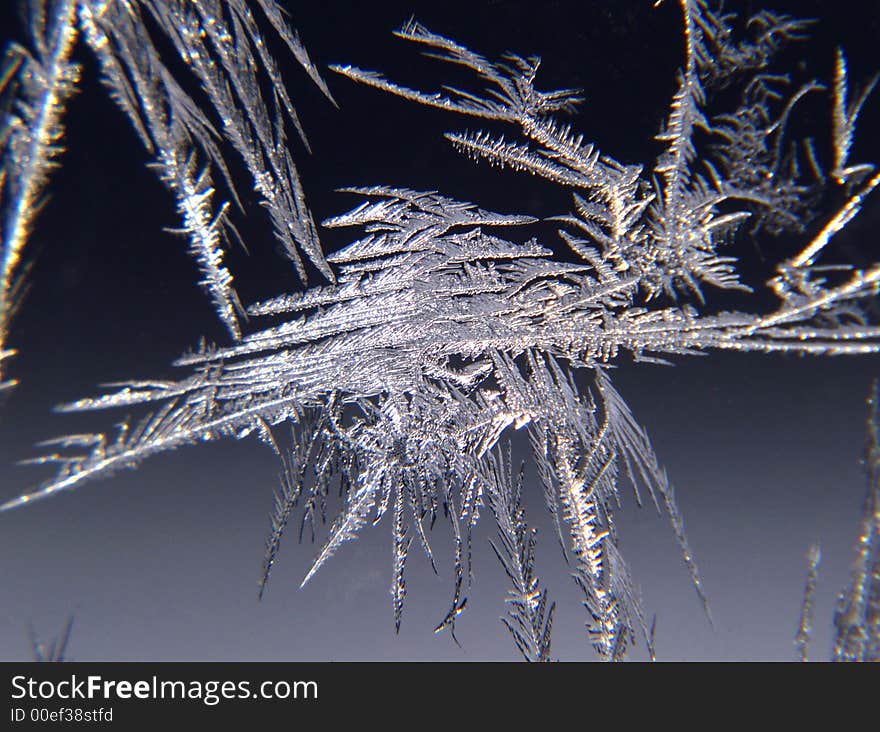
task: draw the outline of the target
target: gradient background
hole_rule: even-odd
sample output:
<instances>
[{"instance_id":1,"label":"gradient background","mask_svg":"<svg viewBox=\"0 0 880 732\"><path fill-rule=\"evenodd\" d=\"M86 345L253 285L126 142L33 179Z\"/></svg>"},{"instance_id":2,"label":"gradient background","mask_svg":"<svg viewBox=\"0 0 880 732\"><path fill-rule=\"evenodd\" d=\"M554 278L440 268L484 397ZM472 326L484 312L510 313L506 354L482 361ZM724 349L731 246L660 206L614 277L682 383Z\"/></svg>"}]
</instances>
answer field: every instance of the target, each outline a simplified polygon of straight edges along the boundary
<instances>
[{"instance_id":1,"label":"gradient background","mask_svg":"<svg viewBox=\"0 0 880 732\"><path fill-rule=\"evenodd\" d=\"M270 452L255 441L227 442L179 450L64 496L0 516L0 660L28 659L27 625L45 639L54 635L70 612L77 616L68 655L77 660L515 660L518 654L499 621L508 584L487 542L495 531L491 519L481 522L474 544L476 582L456 631L463 648L431 630L448 610L453 590L449 530L439 521L432 538L441 576L435 577L417 550L409 558L407 607L399 637L394 634L390 602L391 538L388 523L365 529L359 541L345 545L304 590L297 589L317 548L288 535L263 602L257 603L257 583L278 467ZM880 357L823 359L712 354L709 358L680 359L675 368L622 364L614 379L669 470L714 613L714 630L706 623L665 517L636 507L627 488L619 518L622 550L643 593L647 615L657 614L657 652L662 660L792 660L809 543L820 540L824 553L816 599L814 658L828 657L835 597L847 581L866 482L860 468L869 384L880 372ZM60 434L107 430L122 414L55 415L53 405L97 392L97 384L130 378L173 377L169 363L202 335L226 342L183 245L160 228L177 226L172 200L145 165L146 153L97 82L95 63L84 52L84 90L70 103L66 152L31 241L31 288L13 327L11 373L23 380L0 410L0 495L14 496L41 480L41 470L14 464L37 453L34 443ZM542 88L583 87L587 99L574 125L625 163L652 159L683 49L676 2L654 9L648 0L475 1L468 3L329 2L291 4L292 20L317 64L353 63L430 90L456 76L425 62L388 32L411 16L491 57L508 50L543 56ZM549 216L566 210L567 195L528 177L473 164L453 152L440 133L479 125L386 96L326 72L340 110L328 104L294 65L289 66L290 88L313 147L312 155L291 143L317 220L349 208L353 198L332 192L339 186L382 183L433 189L501 211ZM799 74L830 79L835 44L844 43L857 86L879 67L880 2L792 2L772 5L821 19ZM552 652L562 660L592 660L578 593L561 558L531 469L527 513L540 530L540 577L558 604ZM234 250L227 259L246 304L297 287L291 267L278 257L267 221L244 178L240 187L248 216L236 220L251 253ZM862 215L830 249L839 260L859 265L877 257L880 203L876 193ZM773 263L793 251L790 242L743 240L731 250L743 257L745 280L759 287ZM880 160L880 96L864 112L852 159ZM819 153L827 155L827 103L817 99L804 106L802 124L817 128ZM22 37L6 2L0 13L0 38ZM326 231L327 250L345 245L353 232ZM514 451L526 456L524 435L515 436ZM772 303L763 293L754 299L763 308ZM630 657L645 658L641 645Z\"/></svg>"}]
</instances>

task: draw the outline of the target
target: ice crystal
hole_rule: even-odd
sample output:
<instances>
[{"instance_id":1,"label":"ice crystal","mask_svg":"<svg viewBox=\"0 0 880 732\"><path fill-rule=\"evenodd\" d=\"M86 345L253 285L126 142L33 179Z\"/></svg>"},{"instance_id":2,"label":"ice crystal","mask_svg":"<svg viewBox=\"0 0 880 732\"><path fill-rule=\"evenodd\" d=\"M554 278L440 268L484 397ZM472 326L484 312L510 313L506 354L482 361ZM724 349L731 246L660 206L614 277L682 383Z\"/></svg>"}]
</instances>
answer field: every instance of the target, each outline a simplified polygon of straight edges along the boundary
<instances>
[{"instance_id":1,"label":"ice crystal","mask_svg":"<svg viewBox=\"0 0 880 732\"><path fill-rule=\"evenodd\" d=\"M866 475L867 491L863 506L854 561L849 585L840 593L836 611L833 618L833 643L831 660L838 662L880 662L880 420L878 382L874 383L868 403L867 439L863 463ZM801 614L795 642L801 661L809 661L809 649L812 637L813 608L821 553L818 545L813 545L808 554L808 574L804 592Z\"/></svg>"},{"instance_id":2,"label":"ice crystal","mask_svg":"<svg viewBox=\"0 0 880 732\"><path fill-rule=\"evenodd\" d=\"M534 573L535 538L520 507L521 481L499 445L509 430L526 429L543 492L583 597L590 641L602 659L619 660L639 635L653 654L653 635L623 557L614 520L622 477L667 514L697 593L709 609L669 479L644 431L611 381L613 365L626 354L645 362L721 350L860 355L880 351L880 331L863 305L878 292L880 262L858 269L826 260L828 242L854 218L880 181L874 163L851 161L856 122L874 82L850 102L847 66L840 51L831 91L833 158L828 176L810 139L790 141L789 123L803 99L826 90L816 81L794 87L788 76L770 71L780 47L804 40L810 23L764 10L744 23L709 0L681 0L686 51L655 162L643 165L614 160L561 121L583 101L576 89L541 91L536 85L540 59L510 55L494 62L412 20L395 34L427 50L428 55L473 73L482 90L418 91L352 65L332 67L350 79L414 101L517 130L516 140L481 129L447 134L454 148L472 157L539 176L571 192L571 210L556 217L560 237L578 261L565 261L531 234L533 217L490 211L436 192L384 185L343 189L363 199L354 209L323 222L326 227L357 227L357 239L324 260L282 132L284 117L299 126L282 86L268 107L258 93L257 69L277 80L244 0L205 2L78 2L80 24L117 100L156 157L155 165L178 202L186 232L218 312L236 339L230 346L201 345L175 362L190 373L179 379L123 383L116 392L67 404L66 412L146 405L150 413L110 434L71 435L45 444L57 449L34 462L58 464L58 474L32 492L6 501L3 511L43 498L182 445L254 434L281 456L283 467L260 584L262 594L286 529L298 511L301 532L315 532L337 487L345 499L303 584L344 544L387 515L392 527L392 612L399 628L406 593L405 566L414 539L434 564L428 529L443 514L455 536L453 601L436 630L452 630L466 606L474 528L487 505L498 522L497 555L512 584L506 625L524 658L548 660L553 607ZM280 240L295 261L302 250L331 281L247 307L249 318L274 318L275 325L243 331L230 279L218 254L226 222L224 205L216 206L208 166L225 175L224 159L205 114L168 73L155 48L138 33L147 14L178 50L223 121L223 133L250 169ZM768 284L778 303L767 311L720 311L710 305L714 290L752 291L723 247L745 222L752 232L801 236L798 251L780 262ZM257 2L308 71L321 82L272 1ZM281 423L292 429L292 448L275 438ZM739 99L733 109L715 109L712 100ZM829 191L844 202L828 214Z\"/></svg>"},{"instance_id":3,"label":"ice crystal","mask_svg":"<svg viewBox=\"0 0 880 732\"><path fill-rule=\"evenodd\" d=\"M864 462L867 481L867 490L859 533L855 561L849 586L841 593L834 619L835 634L832 661L853 661L880 662L880 417L878 413L878 393L876 383L870 401L871 414L868 423L868 438Z\"/></svg>"},{"instance_id":4,"label":"ice crystal","mask_svg":"<svg viewBox=\"0 0 880 732\"><path fill-rule=\"evenodd\" d=\"M498 542L490 542L512 585L507 601L510 606L507 617L501 618L525 660L535 662L550 661L551 634L555 603L548 603L548 590L539 588L540 581L535 573L535 553L537 538L537 530L528 526L521 503L523 484L523 465L515 474L508 445L508 451L497 450L490 467L492 479L488 488L488 502L498 526Z\"/></svg>"},{"instance_id":5,"label":"ice crystal","mask_svg":"<svg viewBox=\"0 0 880 732\"><path fill-rule=\"evenodd\" d=\"M814 544L810 548L807 555L808 565L808 573L805 586L801 611L795 643L801 661L806 662L809 657L809 650L812 639L812 629L816 586L818 579L818 569L821 559L821 550L818 544Z\"/></svg>"},{"instance_id":6,"label":"ice crystal","mask_svg":"<svg viewBox=\"0 0 880 732\"><path fill-rule=\"evenodd\" d=\"M79 74L78 66L68 59L78 33L73 23L76 4L73 0L56 0L46 3L35 3L30 14L30 48L19 44L9 45L0 75L0 94L3 100L0 121L0 211L2 213L0 257L0 389L9 388L15 381L2 382L4 361L15 352L6 348L9 325L24 286L22 257L31 223L37 212L48 173L60 151L59 140L62 134L61 120L66 102L74 91Z\"/></svg>"},{"instance_id":7,"label":"ice crystal","mask_svg":"<svg viewBox=\"0 0 880 732\"><path fill-rule=\"evenodd\" d=\"M233 338L240 338L243 311L224 260L224 246L234 229L229 216L230 201L217 201L214 177L219 172L234 203L238 198L228 170L229 147L241 156L273 224L274 232L304 282L307 276L300 251L328 278L332 280L288 145L285 126L292 123L304 142L306 138L273 56L269 54L252 6L258 7L299 63L329 98L329 91L274 0L206 0L195 3L184 0L26 0L31 36L29 47L11 43L0 78L0 93L4 94L3 117L0 121L0 209L3 213L0 270L0 364L13 353L5 347L10 322L22 285L22 254L48 174L59 152L65 103L78 84L79 68L69 59L80 36L96 56L104 83L153 158L152 167L174 197L191 254L202 273L201 284ZM178 78L158 49L156 38L169 42L200 85L210 105L201 106L186 89L191 80ZM264 80L271 84L271 99L262 90Z\"/></svg>"}]
</instances>

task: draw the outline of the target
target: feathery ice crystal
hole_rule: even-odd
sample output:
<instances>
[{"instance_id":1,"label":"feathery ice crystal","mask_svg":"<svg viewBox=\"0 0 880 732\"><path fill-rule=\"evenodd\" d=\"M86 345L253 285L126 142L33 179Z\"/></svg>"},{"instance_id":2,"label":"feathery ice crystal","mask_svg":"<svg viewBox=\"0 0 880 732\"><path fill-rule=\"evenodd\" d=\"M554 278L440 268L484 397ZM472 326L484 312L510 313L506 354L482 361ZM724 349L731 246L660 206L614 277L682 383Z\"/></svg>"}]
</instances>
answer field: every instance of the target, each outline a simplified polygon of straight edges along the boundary
<instances>
[{"instance_id":1,"label":"feathery ice crystal","mask_svg":"<svg viewBox=\"0 0 880 732\"><path fill-rule=\"evenodd\" d=\"M850 160L858 116L877 79L853 95L842 50L831 83L796 86L773 66L782 46L805 41L810 23L766 10L743 20L711 0L679 0L684 22L684 57L655 162L643 166L619 162L560 121L581 102L577 90L542 91L536 86L540 59L510 55L494 62L411 20L395 34L473 75L483 90L419 91L350 65L331 67L345 77L416 102L516 130L516 139L474 129L446 135L456 149L474 158L539 176L571 192L571 210L557 217L561 240L577 257L563 260L543 241L515 234L534 225L531 216L493 212L442 195L383 185L345 189L364 198L357 208L323 222L326 227L357 227L359 239L325 258L284 135L285 123L303 133L249 5L257 6L315 82L330 95L274 1L32 0L33 52L14 47L2 83L15 99L3 122L3 278L0 299L0 353L5 341L20 256L37 196L56 154L63 104L77 83L69 49L80 33L98 58L107 85L154 158L154 166L174 197L205 287L234 342L224 347L204 344L176 361L191 374L181 379L126 383L117 392L68 404L69 411L148 405L150 413L113 434L79 434L53 440L56 451L34 462L58 464L58 474L31 493L6 501L6 511L186 444L254 434L273 448L284 464L262 575L261 594L294 511L304 527L322 523L337 485L345 500L305 581L365 524L389 515L393 533L392 592L394 621L399 626L406 590L403 572L413 537L434 563L428 529L442 513L456 537L453 603L436 629L451 629L465 606L474 526L487 506L499 525L494 549L512 584L506 626L526 659L548 660L554 606L534 573L535 538L520 504L522 478L502 442L508 430L527 429L544 496L584 597L591 643L603 659L620 659L640 634L653 655L653 636L618 543L613 513L623 477L666 512L698 594L706 602L669 479L644 432L611 382L611 366L626 354L645 362L715 350L860 355L880 351L880 330L862 306L878 292L880 262L858 270L826 260L828 244L857 214L880 180L875 164ZM277 236L303 276L302 252L329 282L252 305L249 318L274 318L276 325L243 331L240 305L221 255L230 206L216 203L211 170L226 178L226 147L236 151L252 174ZM768 284L777 304L767 312L713 310L713 290L751 291L722 247L742 227L756 234L802 236L801 247L779 263ZM805 97L828 93L831 105L831 156L825 165L811 138L791 139L790 124ZM213 109L200 109L167 68L144 27L164 35L200 84ZM275 441L282 423L292 429L292 448ZM717 101L735 99L735 109L714 109ZM268 102L260 91L268 79L274 94Z\"/></svg>"}]
</instances>

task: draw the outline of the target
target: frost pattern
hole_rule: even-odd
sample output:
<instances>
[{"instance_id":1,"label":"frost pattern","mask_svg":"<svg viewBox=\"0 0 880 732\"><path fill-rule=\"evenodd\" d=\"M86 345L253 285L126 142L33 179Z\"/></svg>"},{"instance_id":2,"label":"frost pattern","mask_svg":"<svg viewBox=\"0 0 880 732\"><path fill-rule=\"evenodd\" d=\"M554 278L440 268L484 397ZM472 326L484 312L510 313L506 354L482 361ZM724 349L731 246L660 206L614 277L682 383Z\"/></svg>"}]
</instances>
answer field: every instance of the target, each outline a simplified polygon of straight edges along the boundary
<instances>
[{"instance_id":1,"label":"frost pattern","mask_svg":"<svg viewBox=\"0 0 880 732\"><path fill-rule=\"evenodd\" d=\"M274 0L201 0L197 4L184 0L26 0L32 48L11 44L0 77L0 92L5 96L0 124L0 210L3 214L0 268L0 363L13 352L5 347L10 320L22 288L22 255L48 174L59 154L64 108L79 79L79 68L69 60L78 38L82 36L99 63L104 83L153 158L152 166L175 200L190 251L202 275L201 284L233 339L240 339L243 311L223 257L229 234L236 235L228 211L238 198L228 170L229 156L222 141L241 156L273 224L273 230L304 283L307 278L301 252L326 277L332 280L287 142L286 125L291 123L307 146L305 135L273 57L269 54L251 5L258 7L297 61L329 98L329 91ZM185 90L193 80L177 78L160 55L154 40L158 35L171 44L199 84L208 104L202 104ZM219 172L233 201L217 201L214 176ZM268 100L261 89L266 82L273 92Z\"/></svg>"},{"instance_id":2,"label":"frost pattern","mask_svg":"<svg viewBox=\"0 0 880 732\"><path fill-rule=\"evenodd\" d=\"M37 212L48 175L60 152L59 140L63 132L61 121L66 103L75 89L79 74L79 67L70 61L71 49L78 36L73 21L75 6L74 0L56 0L45 3L35 3L29 18L29 45L10 44L0 74L0 217L0 322L0 391L14 385L14 380L3 381L4 361L15 353L6 346L10 323L25 286L23 252L31 224Z\"/></svg>"},{"instance_id":3,"label":"frost pattern","mask_svg":"<svg viewBox=\"0 0 880 732\"><path fill-rule=\"evenodd\" d=\"M523 484L523 465L514 473L509 444L507 451L497 450L490 467L492 479L489 484L488 501L498 527L498 542L491 542L492 549L503 566L513 588L508 594L507 602L510 607L507 616L502 619L524 659L531 662L546 662L551 660L550 652L553 617L556 605L548 600L548 590L539 588L540 582L534 569L537 530L528 526L521 503Z\"/></svg>"},{"instance_id":4,"label":"frost pattern","mask_svg":"<svg viewBox=\"0 0 880 732\"><path fill-rule=\"evenodd\" d=\"M808 573L805 585L802 605L795 642L800 662L806 662L809 658L809 650L812 639L812 635L815 595L818 578L818 569L821 559L821 550L818 544L813 544L807 552L808 568Z\"/></svg>"},{"instance_id":5,"label":"frost pattern","mask_svg":"<svg viewBox=\"0 0 880 732\"><path fill-rule=\"evenodd\" d=\"M869 403L871 411L868 423L868 438L864 462L868 485L850 584L840 595L834 618L835 634L832 661L880 662L880 415L878 411L878 393L876 383Z\"/></svg>"},{"instance_id":6,"label":"frost pattern","mask_svg":"<svg viewBox=\"0 0 880 732\"><path fill-rule=\"evenodd\" d=\"M175 362L190 373L181 379L123 383L112 393L67 404L67 412L144 405L150 413L110 434L71 435L45 444L51 451L32 462L57 464L58 474L31 493L6 501L1 510L27 504L182 445L254 434L281 456L283 467L260 584L263 593L286 529L297 512L301 533L316 534L336 490L344 501L303 584L345 543L386 516L392 525L392 612L399 628L406 592L405 563L414 539L434 564L428 531L441 515L448 519L455 541L453 599L436 631L451 630L467 605L474 528L487 505L499 524L495 551L512 584L506 625L524 658L549 659L553 609L533 572L534 539L518 503L522 488L499 444L508 431L526 429L548 508L584 599L589 640L602 659L619 660L640 636L653 656L653 635L621 550L614 519L622 477L666 514L701 602L709 609L670 481L652 446L610 378L614 362L627 354L643 362L719 350L855 355L880 351L880 331L862 306L877 293L880 263L859 270L825 260L827 243L855 217L880 180L875 164L850 161L855 123L873 82L851 103L842 51L831 90L833 159L828 177L810 140L790 141L787 124L803 97L823 91L817 81L793 89L787 76L768 71L779 48L804 38L809 23L764 10L744 24L709 0L682 0L686 55L666 122L657 137L663 149L652 165L625 164L603 153L559 119L582 101L575 90L540 91L535 85L540 59L510 55L495 63L412 21L396 33L434 57L472 71L484 90L424 92L400 86L378 73L349 66L332 67L349 78L425 105L515 127L519 140L477 130L447 134L454 147L474 158L537 175L572 191L572 210L557 217L560 237L580 261L562 262L539 240L516 235L536 223L528 216L492 212L438 193L383 185L344 189L363 200L354 209L323 222L327 227L357 227L359 239L328 257L330 283L251 305L246 314L276 321L224 348L204 343ZM190 149L223 171L197 107L170 81L152 47L133 44L127 22L83 25L120 103L157 153L162 176L178 197L193 245L213 251L224 217L208 217L213 189ZM288 231L303 250L308 220L298 191L288 196L283 172L291 170L276 127L266 131L261 108L238 89L262 59L239 3L228 1L230 46L199 33L216 63L203 66L185 20L205 24L182 6L141 2L178 47L218 108L236 100L227 135L260 180L277 235ZM768 285L779 301L769 312L713 310L708 304L715 289L751 292L722 247L746 221L753 232L801 234L806 240L792 258L782 259ZM711 111L708 92L717 86L741 92L739 107ZM291 448L275 439L281 423L292 428ZM150 121L140 103L153 99L160 118ZM822 204L841 195L845 205L828 215ZM823 217L816 236L804 237L811 217ZM241 66L245 80L223 81ZM231 299L214 289L218 305Z\"/></svg>"},{"instance_id":7,"label":"frost pattern","mask_svg":"<svg viewBox=\"0 0 880 732\"><path fill-rule=\"evenodd\" d=\"M833 618L833 645L830 660L837 662L880 662L880 411L880 392L876 381L868 400L869 416L867 423L867 439L863 461L867 481L867 492L864 502L850 584L839 594L837 608ZM808 552L808 569L799 624L795 642L801 662L809 661L809 649L812 638L813 608L821 553L818 545L813 545Z\"/></svg>"}]
</instances>

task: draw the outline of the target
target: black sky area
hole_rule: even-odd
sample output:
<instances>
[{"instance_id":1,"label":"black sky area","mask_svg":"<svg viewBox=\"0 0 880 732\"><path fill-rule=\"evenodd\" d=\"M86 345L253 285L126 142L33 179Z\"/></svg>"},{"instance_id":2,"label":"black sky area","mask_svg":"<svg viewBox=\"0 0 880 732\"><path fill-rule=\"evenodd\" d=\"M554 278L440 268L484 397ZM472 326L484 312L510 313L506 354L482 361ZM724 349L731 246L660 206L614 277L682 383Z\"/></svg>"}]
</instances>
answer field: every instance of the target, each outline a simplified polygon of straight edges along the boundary
<instances>
[{"instance_id":1,"label":"black sky area","mask_svg":"<svg viewBox=\"0 0 880 732\"><path fill-rule=\"evenodd\" d=\"M263 602L257 603L257 583L279 465L268 449L253 440L187 447L50 500L0 516L0 660L28 659L27 626L45 638L59 631L68 613L76 616L69 653L75 660L517 660L516 649L498 619L505 611L506 578L488 544L495 531L487 509L474 541L475 583L455 632L462 646L432 630L448 610L453 590L451 541L446 523L434 529L439 578L416 549L409 560L407 605L400 634L395 636L391 608L391 532L387 523L364 529L359 541L347 543L304 590L298 586L319 546L287 536ZM714 629L705 619L665 516L637 503L626 485L618 518L622 551L642 592L647 615L656 617L659 660L796 660L794 642L810 544L818 540L824 550L816 599L814 657L828 658L836 597L847 581L866 483L860 467L870 384L880 373L880 356L812 358L711 353L666 367L621 360L614 379L669 471L712 608ZM390 33L411 17L493 59L507 51L542 57L542 89L581 87L585 100L572 125L619 162L651 164L661 148L654 138L667 114L683 52L680 9L672 0L655 9L651 0L485 0L413 3L332 1L288 3L290 18L339 105L329 103L272 39L312 150L291 135L290 145L317 222L351 208L359 201L338 188L379 183L435 191L505 213L527 213L543 219L566 212L570 196L546 182L465 159L442 136L444 132L495 128L357 86L326 67L350 63L425 90L468 83L468 76L419 55L418 50ZM228 342L179 235L173 200L146 164L149 156L98 80L96 63L81 46L82 84L66 115L65 150L30 240L29 289L13 325L9 344L20 351L8 368L22 382L0 406L0 498L20 494L48 476L40 468L16 463L40 452L35 443L63 434L109 430L125 413L56 414L53 406L99 392L99 385L131 379L180 377L170 362L201 339ZM847 52L851 83L858 89L880 68L880 1L789 0L775 3L728 2L729 9L749 13L768 7L816 19L811 41L790 47L781 58L796 79L830 81L837 44ZM291 264L282 258L243 168L232 168L244 208L233 215L248 252L234 244L226 259L244 304L302 287ZM525 503L530 520L539 528L538 570L558 606L552 655L566 661L594 660L577 589L568 575L531 466ZM776 262L793 253L800 239L739 237L730 245L755 296L736 299L706 297L714 306L768 309L774 302L762 289ZM836 260L859 266L879 259L880 193L875 192L862 214L830 248ZM855 161L880 161L880 91L865 106L852 155ZM796 132L814 135L820 156L828 160L829 103L817 94L796 117ZM0 40L24 39L14 1L1 0ZM325 249L332 252L355 239L355 231L321 229ZM566 257L550 221L528 232ZM527 439L516 433L513 452L526 457ZM643 643L631 658L645 659Z\"/></svg>"}]
</instances>

